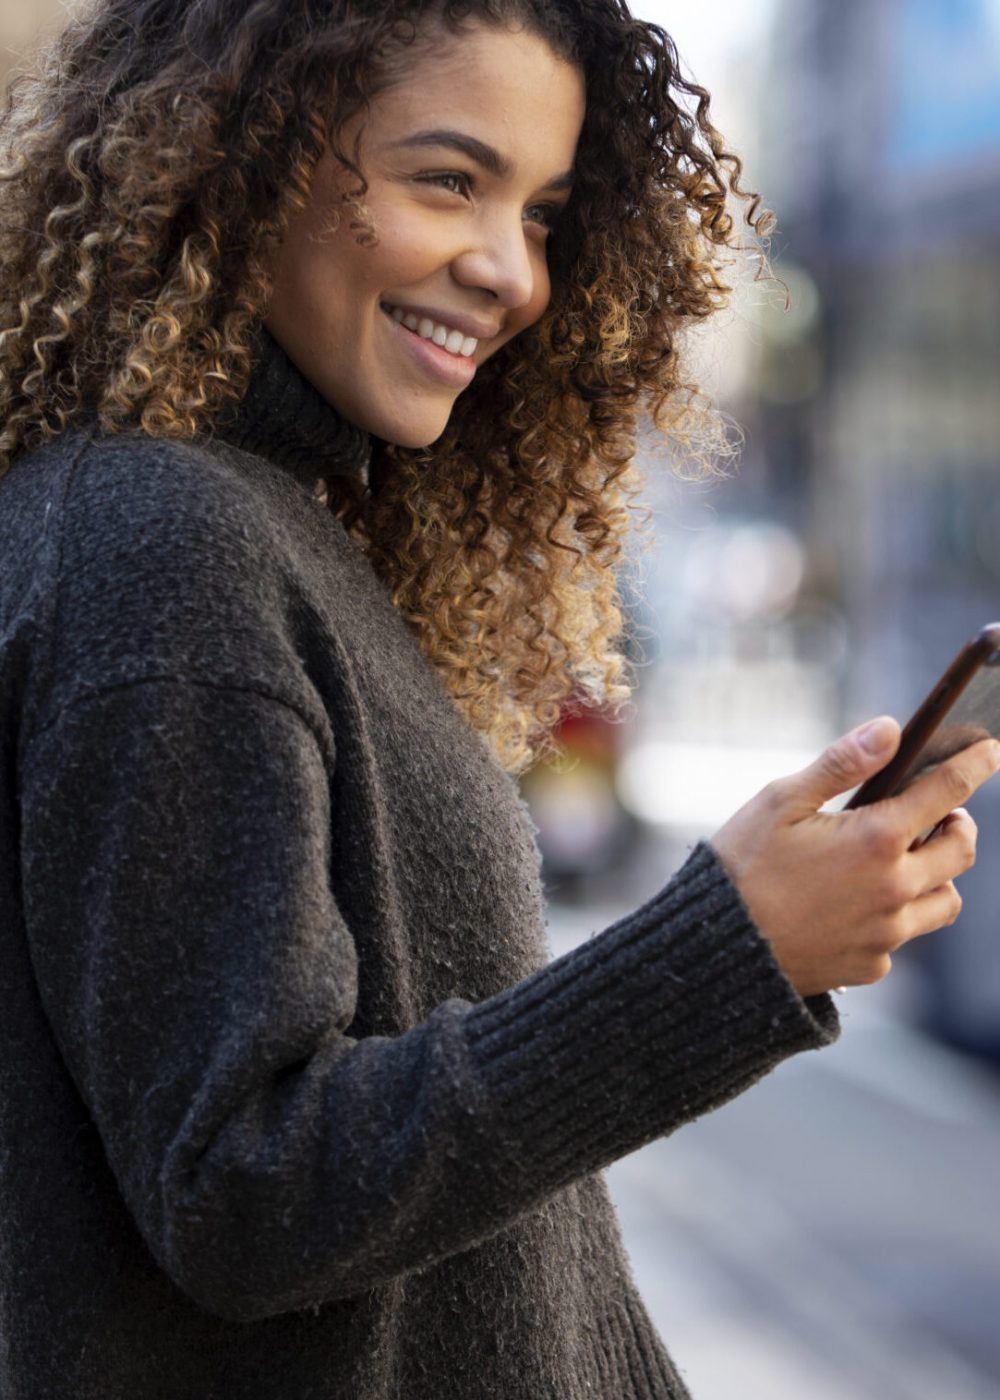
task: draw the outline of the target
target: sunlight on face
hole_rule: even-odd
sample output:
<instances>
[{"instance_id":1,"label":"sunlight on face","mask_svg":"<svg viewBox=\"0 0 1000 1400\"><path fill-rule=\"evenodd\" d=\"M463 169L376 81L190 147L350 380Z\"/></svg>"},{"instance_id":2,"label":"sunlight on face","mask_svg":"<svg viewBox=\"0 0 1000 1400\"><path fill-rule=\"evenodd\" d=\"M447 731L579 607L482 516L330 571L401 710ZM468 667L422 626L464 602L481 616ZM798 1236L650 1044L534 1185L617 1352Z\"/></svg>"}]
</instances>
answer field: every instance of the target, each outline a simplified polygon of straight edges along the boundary
<instances>
[{"instance_id":1,"label":"sunlight on face","mask_svg":"<svg viewBox=\"0 0 1000 1400\"><path fill-rule=\"evenodd\" d=\"M541 316L551 296L546 254L549 226L569 198L569 182L585 108L584 77L536 35L477 25L459 36L444 32L406 60L405 77L375 97L361 135L360 164L370 185L364 200L374 222L378 244L362 248L350 228L351 212L338 197L355 182L328 151L319 163L309 205L294 218L277 256L275 288L265 324L306 377L346 418L385 440L409 447L427 446L441 435L456 399L488 357ZM342 147L350 151L361 118L346 127ZM344 210L336 231L329 231L330 214Z\"/></svg>"}]
</instances>

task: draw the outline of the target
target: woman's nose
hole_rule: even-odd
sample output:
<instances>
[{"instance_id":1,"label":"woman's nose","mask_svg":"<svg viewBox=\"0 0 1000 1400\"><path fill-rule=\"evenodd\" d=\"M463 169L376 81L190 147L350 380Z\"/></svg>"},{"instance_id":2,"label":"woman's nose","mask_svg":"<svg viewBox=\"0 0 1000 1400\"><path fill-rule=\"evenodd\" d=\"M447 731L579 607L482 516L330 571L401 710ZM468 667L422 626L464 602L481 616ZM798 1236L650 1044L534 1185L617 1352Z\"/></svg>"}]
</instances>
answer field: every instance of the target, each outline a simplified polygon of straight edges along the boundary
<instances>
[{"instance_id":1,"label":"woman's nose","mask_svg":"<svg viewBox=\"0 0 1000 1400\"><path fill-rule=\"evenodd\" d=\"M522 307L530 302L535 291L537 274L522 218L512 219L494 218L478 228L475 240L453 262L453 274L462 285L490 290L503 306L512 309Z\"/></svg>"}]
</instances>

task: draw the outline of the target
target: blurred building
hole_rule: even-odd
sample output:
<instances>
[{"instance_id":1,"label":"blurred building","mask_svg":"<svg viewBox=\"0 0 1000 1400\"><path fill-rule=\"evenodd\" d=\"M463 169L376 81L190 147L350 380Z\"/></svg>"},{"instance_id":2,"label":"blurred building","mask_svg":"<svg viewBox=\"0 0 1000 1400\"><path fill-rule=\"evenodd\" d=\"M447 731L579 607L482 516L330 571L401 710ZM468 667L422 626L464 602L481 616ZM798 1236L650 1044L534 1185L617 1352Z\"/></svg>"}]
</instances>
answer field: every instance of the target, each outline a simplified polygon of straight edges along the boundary
<instances>
[{"instance_id":1,"label":"blurred building","mask_svg":"<svg viewBox=\"0 0 1000 1400\"><path fill-rule=\"evenodd\" d=\"M773 496L798 518L816 571L845 612L850 638L844 700L845 722L890 709L903 720L966 639L1000 614L1000 8L995 0L784 0L777 10L761 113L759 181L780 218L771 258L792 292L792 307L760 339L751 398L735 412L750 428L750 456ZM925 976L926 1016L954 1040L1000 1055L1000 859L1000 796L987 789L974 808L981 830L980 863L963 884L967 910L956 929L914 950Z\"/></svg>"}]
</instances>

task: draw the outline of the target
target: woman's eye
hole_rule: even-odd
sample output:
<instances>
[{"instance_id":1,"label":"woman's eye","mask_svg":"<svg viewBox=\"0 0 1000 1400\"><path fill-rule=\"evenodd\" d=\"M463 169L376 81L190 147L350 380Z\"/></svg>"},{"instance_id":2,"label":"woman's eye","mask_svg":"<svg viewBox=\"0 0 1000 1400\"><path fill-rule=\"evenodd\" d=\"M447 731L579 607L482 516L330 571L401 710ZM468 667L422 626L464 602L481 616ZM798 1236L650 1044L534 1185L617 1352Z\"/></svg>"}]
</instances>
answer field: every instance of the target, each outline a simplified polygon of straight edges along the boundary
<instances>
[{"instance_id":1,"label":"woman's eye","mask_svg":"<svg viewBox=\"0 0 1000 1400\"><path fill-rule=\"evenodd\" d=\"M526 221L536 223L550 232L554 229L562 208L558 205L542 203L528 207L525 212Z\"/></svg>"},{"instance_id":2,"label":"woman's eye","mask_svg":"<svg viewBox=\"0 0 1000 1400\"><path fill-rule=\"evenodd\" d=\"M469 176L461 172L440 172L417 177L424 182L434 184L458 194L467 195L471 187L471 181Z\"/></svg>"},{"instance_id":3,"label":"woman's eye","mask_svg":"<svg viewBox=\"0 0 1000 1400\"><path fill-rule=\"evenodd\" d=\"M464 172L454 171L428 172L416 176L417 180L449 191L468 199L474 191L474 182L471 176ZM525 221L539 226L548 232L553 230L562 211L562 204L540 203L526 208L524 215Z\"/></svg>"}]
</instances>

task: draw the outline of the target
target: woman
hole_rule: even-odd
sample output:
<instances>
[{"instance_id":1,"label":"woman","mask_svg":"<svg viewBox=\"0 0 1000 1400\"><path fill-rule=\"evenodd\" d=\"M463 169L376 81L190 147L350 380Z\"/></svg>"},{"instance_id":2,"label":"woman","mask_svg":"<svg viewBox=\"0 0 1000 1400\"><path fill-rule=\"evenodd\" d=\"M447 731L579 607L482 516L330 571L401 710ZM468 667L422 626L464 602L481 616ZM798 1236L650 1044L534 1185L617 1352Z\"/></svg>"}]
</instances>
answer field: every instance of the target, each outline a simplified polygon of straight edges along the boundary
<instances>
[{"instance_id":1,"label":"woman","mask_svg":"<svg viewBox=\"0 0 1000 1400\"><path fill-rule=\"evenodd\" d=\"M671 41L613 0L468 0L460 5L301 0L105 0L69 25L39 82L21 85L5 123L0 517L4 789L1 1392L9 1400L411 1400L685 1396L685 1388L635 1293L600 1169L733 1096L794 1052L829 1044L839 1032L829 988L883 976L894 947L955 917L954 877L973 861L975 826L956 805L997 768L997 745L980 743L877 809L832 816L819 807L884 764L899 738L894 721L877 721L748 804L642 908L548 967L537 850L513 777L543 750L562 701L577 685L595 702L625 699L614 579L638 412L679 438L712 429L679 362L680 331L724 300L719 258L732 239L722 167L741 173L707 119L707 95L680 79ZM940 819L941 835L911 852L914 836Z\"/></svg>"}]
</instances>

